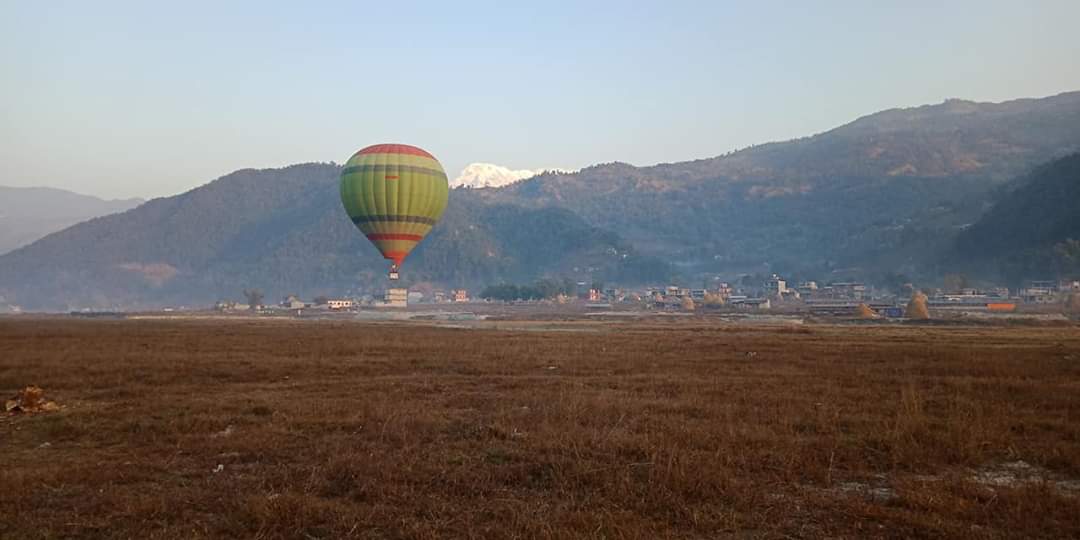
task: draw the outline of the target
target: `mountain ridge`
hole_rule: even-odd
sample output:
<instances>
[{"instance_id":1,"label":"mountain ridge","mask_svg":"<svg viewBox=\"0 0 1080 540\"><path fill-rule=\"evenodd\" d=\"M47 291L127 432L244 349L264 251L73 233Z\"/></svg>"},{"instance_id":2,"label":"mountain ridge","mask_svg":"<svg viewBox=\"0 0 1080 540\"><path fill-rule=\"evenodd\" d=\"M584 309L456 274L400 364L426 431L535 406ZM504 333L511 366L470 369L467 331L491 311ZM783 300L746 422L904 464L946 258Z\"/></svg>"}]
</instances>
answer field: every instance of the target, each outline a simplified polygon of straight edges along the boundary
<instances>
[{"instance_id":1,"label":"mountain ridge","mask_svg":"<svg viewBox=\"0 0 1080 540\"><path fill-rule=\"evenodd\" d=\"M829 131L788 142L770 143L707 159L640 167L618 162L594 165L573 173L549 172L503 187L453 190L445 217L403 266L404 284L430 283L450 288L558 277L626 284L666 284L672 277L691 284L707 276L780 272L793 279L879 279L902 274L912 279L939 274L958 234L985 213L1012 174L1080 149L1080 91L1043 99L1017 100L985 107L958 102L867 115ZM242 169L178 196L151 200L136 210L79 224L0 258L0 300L43 309L130 307L211 302L219 297L236 297L243 288L261 288L268 294L378 294L385 285L385 263L342 214L337 192L338 165L315 163L276 169Z\"/></svg>"},{"instance_id":2,"label":"mountain ridge","mask_svg":"<svg viewBox=\"0 0 1080 540\"><path fill-rule=\"evenodd\" d=\"M618 162L588 167L574 174L545 174L502 188L478 190L488 200L538 206L552 205L570 208L595 226L616 230L647 253L666 251L704 271L749 270L766 265L786 273L831 272L834 267L873 267L869 273L901 270L910 274L931 268L951 245L949 241L963 225L973 223L990 203L995 190L1038 165L1080 149L1080 92L1068 92L1047 98L1015 100L994 104L952 102L871 114L819 134L786 142L769 143L706 159L641 167Z\"/></svg>"},{"instance_id":3,"label":"mountain ridge","mask_svg":"<svg viewBox=\"0 0 1080 540\"><path fill-rule=\"evenodd\" d=\"M145 201L139 198L117 199L105 199L58 188L46 187L24 187L0 186L0 255L29 244L49 234L85 220L134 208Z\"/></svg>"},{"instance_id":4,"label":"mountain ridge","mask_svg":"<svg viewBox=\"0 0 1080 540\"><path fill-rule=\"evenodd\" d=\"M290 294L382 294L387 264L343 214L338 191L339 164L309 163L274 169L242 169L177 196L154 199L129 212L98 218L50 235L0 259L0 301L30 309L134 309L164 305L208 305L221 298L236 298L243 289L259 288L272 298ZM569 264L596 267L616 276L659 268L654 261L640 258L617 235L588 225L568 211L554 208L529 209L508 205L477 205L466 190L454 190L445 217L430 237L409 258L404 267L405 284L433 281L460 286L502 279L533 279Z\"/></svg>"}]
</instances>

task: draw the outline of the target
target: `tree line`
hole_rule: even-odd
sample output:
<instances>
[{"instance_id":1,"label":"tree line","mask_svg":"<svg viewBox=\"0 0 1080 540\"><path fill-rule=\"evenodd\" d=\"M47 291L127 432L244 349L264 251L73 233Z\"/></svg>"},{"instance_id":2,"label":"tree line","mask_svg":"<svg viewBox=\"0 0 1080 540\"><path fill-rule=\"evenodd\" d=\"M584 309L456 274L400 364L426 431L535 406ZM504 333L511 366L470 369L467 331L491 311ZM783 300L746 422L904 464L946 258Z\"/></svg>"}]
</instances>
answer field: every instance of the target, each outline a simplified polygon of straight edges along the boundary
<instances>
[{"instance_id":1,"label":"tree line","mask_svg":"<svg viewBox=\"0 0 1080 540\"><path fill-rule=\"evenodd\" d=\"M568 277L560 280L545 278L526 285L519 285L507 283L488 286L480 292L480 297L484 299L506 301L516 301L554 299L561 295L570 296L575 296L577 292L577 283ZM604 285L599 282L592 282L592 288L601 289Z\"/></svg>"}]
</instances>

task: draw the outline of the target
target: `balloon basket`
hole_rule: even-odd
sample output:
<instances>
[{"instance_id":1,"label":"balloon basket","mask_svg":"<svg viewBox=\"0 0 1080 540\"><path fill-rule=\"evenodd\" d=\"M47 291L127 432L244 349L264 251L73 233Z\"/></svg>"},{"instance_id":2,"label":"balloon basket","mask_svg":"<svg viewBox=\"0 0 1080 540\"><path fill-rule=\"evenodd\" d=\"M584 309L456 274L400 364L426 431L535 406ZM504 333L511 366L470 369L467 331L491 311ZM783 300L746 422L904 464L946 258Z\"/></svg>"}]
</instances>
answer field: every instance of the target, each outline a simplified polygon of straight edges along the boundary
<instances>
[{"instance_id":1,"label":"balloon basket","mask_svg":"<svg viewBox=\"0 0 1080 540\"><path fill-rule=\"evenodd\" d=\"M397 265L392 265L388 275L389 279L394 281L399 280L399 274Z\"/></svg>"}]
</instances>

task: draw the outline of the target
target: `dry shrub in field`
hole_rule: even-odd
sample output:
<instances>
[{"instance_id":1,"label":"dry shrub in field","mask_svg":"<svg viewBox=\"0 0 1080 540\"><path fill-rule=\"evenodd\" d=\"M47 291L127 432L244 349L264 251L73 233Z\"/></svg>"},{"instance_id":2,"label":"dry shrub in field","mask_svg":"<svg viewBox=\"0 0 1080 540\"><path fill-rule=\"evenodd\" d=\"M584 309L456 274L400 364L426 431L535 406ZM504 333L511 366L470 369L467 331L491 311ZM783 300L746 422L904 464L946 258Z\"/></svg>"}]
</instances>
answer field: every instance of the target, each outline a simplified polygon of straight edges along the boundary
<instances>
[{"instance_id":1,"label":"dry shrub in field","mask_svg":"<svg viewBox=\"0 0 1080 540\"><path fill-rule=\"evenodd\" d=\"M691 297L685 297L681 302L681 309L685 311L694 311L696 307L695 303Z\"/></svg>"},{"instance_id":2,"label":"dry shrub in field","mask_svg":"<svg viewBox=\"0 0 1080 540\"><path fill-rule=\"evenodd\" d=\"M901 439L906 438L915 439L924 434L928 427L925 399L913 383L909 383L900 389L900 395L894 427L894 437Z\"/></svg>"},{"instance_id":3,"label":"dry shrub in field","mask_svg":"<svg viewBox=\"0 0 1080 540\"><path fill-rule=\"evenodd\" d=\"M862 319L875 319L879 317L877 313L872 310L868 305L864 303L860 303L856 308L855 312L857 318Z\"/></svg>"},{"instance_id":4,"label":"dry shrub in field","mask_svg":"<svg viewBox=\"0 0 1080 540\"><path fill-rule=\"evenodd\" d=\"M926 320L930 318L929 312L927 306L927 297L923 292L916 291L912 296L905 310L905 317L909 319L922 320Z\"/></svg>"},{"instance_id":5,"label":"dry shrub in field","mask_svg":"<svg viewBox=\"0 0 1080 540\"><path fill-rule=\"evenodd\" d=\"M721 295L717 294L705 294L703 301L703 305L707 307L721 307L725 305L725 300Z\"/></svg>"},{"instance_id":6,"label":"dry shrub in field","mask_svg":"<svg viewBox=\"0 0 1080 540\"><path fill-rule=\"evenodd\" d=\"M44 390L37 386L31 385L18 392L15 396L9 399L4 402L4 412L13 413L49 412L59 410L60 406L53 401L44 398Z\"/></svg>"}]
</instances>

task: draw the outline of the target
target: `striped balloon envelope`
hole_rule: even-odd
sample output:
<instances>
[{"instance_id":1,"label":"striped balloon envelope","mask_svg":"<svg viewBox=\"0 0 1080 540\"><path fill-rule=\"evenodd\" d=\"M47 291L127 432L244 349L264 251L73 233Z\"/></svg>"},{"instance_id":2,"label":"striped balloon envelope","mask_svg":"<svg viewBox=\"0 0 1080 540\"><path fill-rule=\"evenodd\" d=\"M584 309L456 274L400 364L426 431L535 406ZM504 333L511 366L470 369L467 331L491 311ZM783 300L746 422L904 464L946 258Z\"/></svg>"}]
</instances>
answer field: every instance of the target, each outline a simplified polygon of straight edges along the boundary
<instances>
[{"instance_id":1,"label":"striped balloon envelope","mask_svg":"<svg viewBox=\"0 0 1080 540\"><path fill-rule=\"evenodd\" d=\"M361 149L348 160L341 173L340 193L344 209L352 221L376 247L384 257L394 262L390 277L396 279L396 270L415 247L429 232L442 215L447 205L449 189L447 177L440 163L429 153L417 147L401 144L378 144Z\"/></svg>"}]
</instances>

